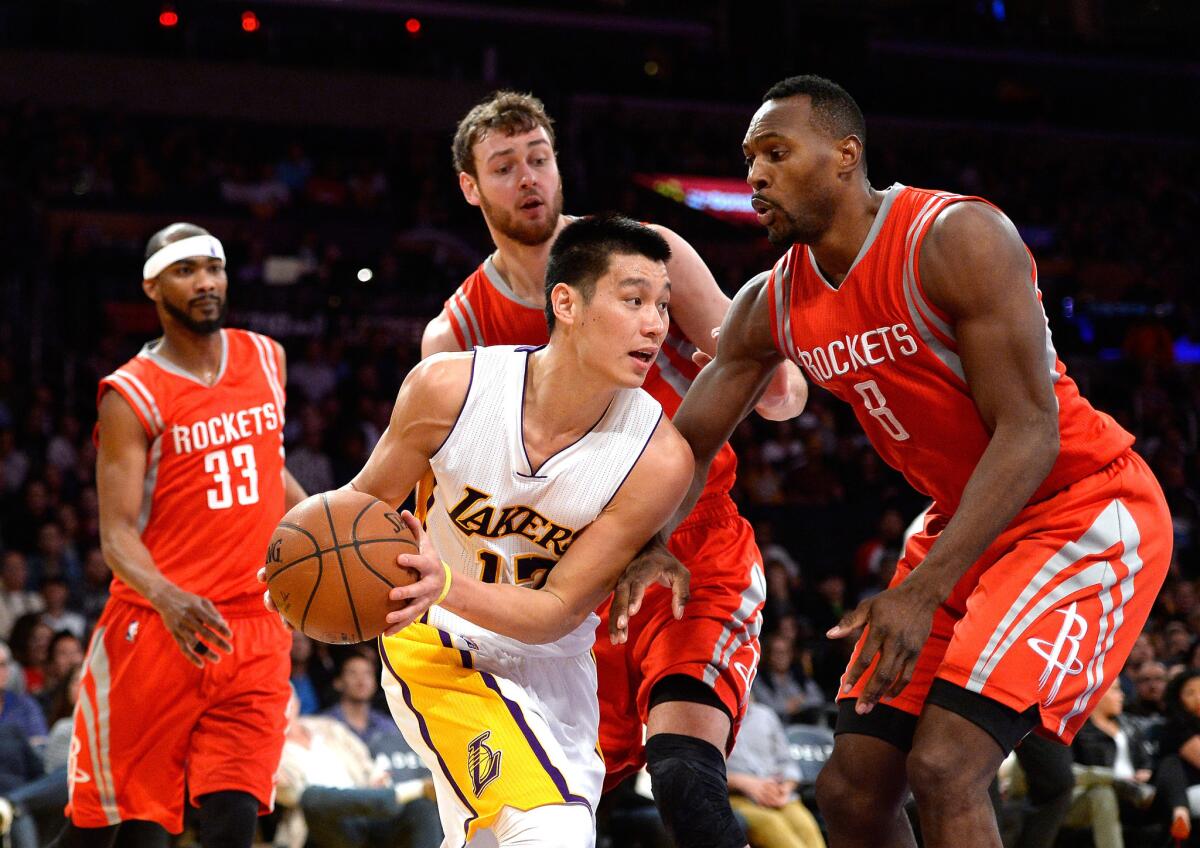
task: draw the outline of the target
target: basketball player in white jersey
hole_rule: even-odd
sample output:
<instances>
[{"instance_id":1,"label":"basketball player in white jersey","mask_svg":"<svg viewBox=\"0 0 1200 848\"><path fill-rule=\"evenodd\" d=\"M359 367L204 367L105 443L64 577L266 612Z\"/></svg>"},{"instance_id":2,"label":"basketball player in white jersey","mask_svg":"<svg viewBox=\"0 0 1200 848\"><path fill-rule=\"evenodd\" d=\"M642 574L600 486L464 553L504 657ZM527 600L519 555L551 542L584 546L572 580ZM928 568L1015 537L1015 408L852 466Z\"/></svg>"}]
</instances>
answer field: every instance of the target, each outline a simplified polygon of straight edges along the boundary
<instances>
[{"instance_id":1,"label":"basketball player in white jersey","mask_svg":"<svg viewBox=\"0 0 1200 848\"><path fill-rule=\"evenodd\" d=\"M349 485L392 504L403 501L429 466L437 481L425 528L407 511L403 516L420 539L420 554L400 557L400 563L420 571L421 580L391 594L409 604L388 616L390 627L381 642L387 698L402 733L433 771L447 848L471 843L478 832L490 829L501 847L590 848L595 842L593 810L600 795L605 766L597 747L598 719L595 663L590 653L598 620L593 611L612 590L625 565L680 503L693 472L691 453L656 401L640 389L668 329L668 244L644 225L617 217L582 220L565 227L551 251L546 277L546 315L551 328L550 343L542 348L501 346L434 356L415 367L400 390L392 420L366 465Z\"/></svg>"}]
</instances>

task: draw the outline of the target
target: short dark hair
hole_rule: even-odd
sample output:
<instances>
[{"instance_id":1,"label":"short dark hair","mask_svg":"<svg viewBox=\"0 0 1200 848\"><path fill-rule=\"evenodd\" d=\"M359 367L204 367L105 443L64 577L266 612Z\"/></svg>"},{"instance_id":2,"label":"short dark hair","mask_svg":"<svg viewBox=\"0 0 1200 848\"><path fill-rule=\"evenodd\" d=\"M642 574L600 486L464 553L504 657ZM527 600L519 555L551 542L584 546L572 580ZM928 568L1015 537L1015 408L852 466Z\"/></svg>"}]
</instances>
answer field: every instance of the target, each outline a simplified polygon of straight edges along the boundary
<instances>
[{"instance_id":1,"label":"short dark hair","mask_svg":"<svg viewBox=\"0 0 1200 848\"><path fill-rule=\"evenodd\" d=\"M545 277L545 312L548 326L551 334L556 323L550 294L556 284L564 283L580 291L585 303L589 303L594 293L597 280L606 273L612 254L640 255L655 261L667 262L671 256L671 250L665 239L650 227L614 213L576 220L565 227L551 246Z\"/></svg>"},{"instance_id":2,"label":"short dark hair","mask_svg":"<svg viewBox=\"0 0 1200 848\"><path fill-rule=\"evenodd\" d=\"M551 147L555 147L555 136L552 119L547 115L543 102L531 94L502 90L494 93L471 109L458 124L452 145L452 157L455 173L466 172L473 177L477 176L474 160L473 147L493 132L497 131L509 136L533 131L540 126L546 131Z\"/></svg>"},{"instance_id":3,"label":"short dark hair","mask_svg":"<svg viewBox=\"0 0 1200 848\"><path fill-rule=\"evenodd\" d=\"M206 236L211 235L207 230L196 225L184 222L176 222L156 232L147 243L144 258L147 260L167 244L187 238L198 236Z\"/></svg>"},{"instance_id":4,"label":"short dark hair","mask_svg":"<svg viewBox=\"0 0 1200 848\"><path fill-rule=\"evenodd\" d=\"M776 83L763 95L763 102L784 99L795 96L810 96L812 107L812 122L814 126L836 138L843 138L850 135L857 136L865 148L866 142L866 127L863 113L854 99L845 89L828 79L814 75L800 75L787 78Z\"/></svg>"}]
</instances>

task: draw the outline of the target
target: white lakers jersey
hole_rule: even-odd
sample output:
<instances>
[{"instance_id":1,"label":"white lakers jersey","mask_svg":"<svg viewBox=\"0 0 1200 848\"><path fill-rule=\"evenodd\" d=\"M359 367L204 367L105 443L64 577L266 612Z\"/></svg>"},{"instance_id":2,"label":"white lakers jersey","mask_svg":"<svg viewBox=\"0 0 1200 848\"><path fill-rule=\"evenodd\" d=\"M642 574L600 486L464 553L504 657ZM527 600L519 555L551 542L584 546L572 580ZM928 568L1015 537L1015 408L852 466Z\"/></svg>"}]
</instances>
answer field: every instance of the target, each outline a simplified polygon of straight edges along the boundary
<instances>
[{"instance_id":1,"label":"white lakers jersey","mask_svg":"<svg viewBox=\"0 0 1200 848\"><path fill-rule=\"evenodd\" d=\"M459 418L430 462L435 478L434 501L426 518L428 532L440 556L457 572L482 580L538 587L575 538L609 504L643 452L662 415L660 404L640 389L620 389L601 418L588 433L535 468L531 466L523 439L523 404L528 357L537 348L500 346L475 349L470 385ZM570 634L550 645L531 645L495 634L436 606L429 613L428 623L439 629L513 653L528 656L574 656L590 650L598 620L594 614Z\"/></svg>"}]
</instances>

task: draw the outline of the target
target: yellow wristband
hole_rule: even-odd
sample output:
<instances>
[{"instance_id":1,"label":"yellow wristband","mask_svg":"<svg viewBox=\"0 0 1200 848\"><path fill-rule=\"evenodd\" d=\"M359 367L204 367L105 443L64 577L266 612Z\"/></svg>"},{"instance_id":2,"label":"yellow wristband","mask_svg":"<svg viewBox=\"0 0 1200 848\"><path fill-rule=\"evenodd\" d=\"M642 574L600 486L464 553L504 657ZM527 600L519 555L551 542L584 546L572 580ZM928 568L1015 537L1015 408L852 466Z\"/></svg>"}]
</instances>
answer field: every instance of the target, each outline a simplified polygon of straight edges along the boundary
<instances>
[{"instance_id":1,"label":"yellow wristband","mask_svg":"<svg viewBox=\"0 0 1200 848\"><path fill-rule=\"evenodd\" d=\"M444 585L441 592L433 605L440 605L446 598L450 590L452 582L452 570L449 564L442 560L445 576Z\"/></svg>"}]
</instances>

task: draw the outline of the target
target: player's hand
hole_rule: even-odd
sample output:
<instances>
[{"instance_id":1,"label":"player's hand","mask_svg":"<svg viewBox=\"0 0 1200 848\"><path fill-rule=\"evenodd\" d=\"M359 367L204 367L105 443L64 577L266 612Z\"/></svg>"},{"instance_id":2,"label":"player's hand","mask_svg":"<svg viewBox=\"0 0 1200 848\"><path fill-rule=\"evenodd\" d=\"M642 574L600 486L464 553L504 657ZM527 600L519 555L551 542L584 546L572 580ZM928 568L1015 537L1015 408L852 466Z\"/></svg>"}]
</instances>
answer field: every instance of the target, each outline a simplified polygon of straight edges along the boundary
<instances>
[{"instance_id":1,"label":"player's hand","mask_svg":"<svg viewBox=\"0 0 1200 848\"><path fill-rule=\"evenodd\" d=\"M698 349L692 353L692 361L701 369L711 362L715 358L702 350ZM711 331L711 337L715 340L719 341L720 329L718 326Z\"/></svg>"},{"instance_id":2,"label":"player's hand","mask_svg":"<svg viewBox=\"0 0 1200 848\"><path fill-rule=\"evenodd\" d=\"M656 582L672 590L672 613L677 620L682 618L685 606L689 598L690 572L667 548L664 542L656 537L643 547L627 567L615 587L609 617L609 634L612 645L627 642L629 618L640 610L646 588Z\"/></svg>"},{"instance_id":3,"label":"player's hand","mask_svg":"<svg viewBox=\"0 0 1200 848\"><path fill-rule=\"evenodd\" d=\"M412 584L392 589L389 593L389 599L394 602L406 602L404 606L387 614L386 619L388 625L383 635L393 635L421 617L440 597L446 582L446 573L439 555L420 521L409 510L403 510L400 516L418 542L418 554L403 554L397 557L398 564L417 572L420 578Z\"/></svg>"},{"instance_id":4,"label":"player's hand","mask_svg":"<svg viewBox=\"0 0 1200 848\"><path fill-rule=\"evenodd\" d=\"M277 614L284 627L291 631L295 629L292 625L280 612L276 606L271 596L269 589L264 591L263 600L265 608L270 612ZM266 567L264 566L256 573L256 577L259 583L266 585L267 581Z\"/></svg>"},{"instance_id":5,"label":"player's hand","mask_svg":"<svg viewBox=\"0 0 1200 848\"><path fill-rule=\"evenodd\" d=\"M938 600L911 578L863 602L826 633L829 638L838 639L851 635L863 626L867 628L860 652L847 671L844 680L843 693L850 691L878 654L878 662L867 678L865 686L856 704L856 713L866 715L882 697L896 697L911 680L920 651L929 636Z\"/></svg>"},{"instance_id":6,"label":"player's hand","mask_svg":"<svg viewBox=\"0 0 1200 848\"><path fill-rule=\"evenodd\" d=\"M202 669L206 662L215 663L220 661L219 652L232 653L232 632L210 599L187 592L172 584L167 584L152 598L151 602L187 660Z\"/></svg>"}]
</instances>

